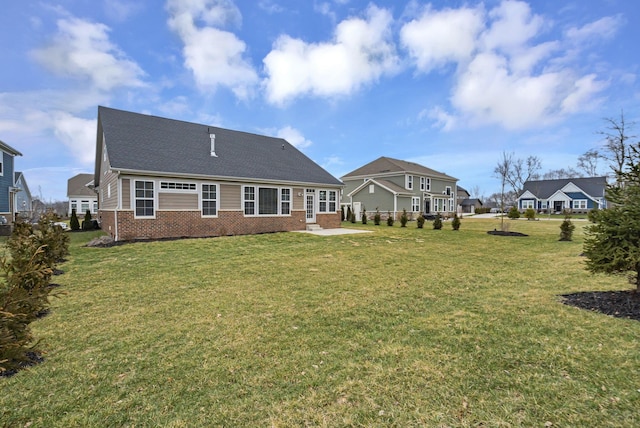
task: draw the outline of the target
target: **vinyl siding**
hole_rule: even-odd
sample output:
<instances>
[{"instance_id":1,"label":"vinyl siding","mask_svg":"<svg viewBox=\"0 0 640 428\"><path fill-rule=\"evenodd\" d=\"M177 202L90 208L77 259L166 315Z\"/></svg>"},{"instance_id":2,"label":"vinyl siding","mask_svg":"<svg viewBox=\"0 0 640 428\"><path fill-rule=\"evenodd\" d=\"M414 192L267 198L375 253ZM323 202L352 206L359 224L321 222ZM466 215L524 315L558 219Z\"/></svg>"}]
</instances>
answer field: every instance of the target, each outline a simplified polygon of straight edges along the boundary
<instances>
[{"instance_id":1,"label":"vinyl siding","mask_svg":"<svg viewBox=\"0 0 640 428\"><path fill-rule=\"evenodd\" d=\"M198 193L172 193L174 192L166 193L160 192L158 195L158 210L172 210L177 211L186 210L184 211L193 210L198 210Z\"/></svg>"},{"instance_id":2,"label":"vinyl siding","mask_svg":"<svg viewBox=\"0 0 640 428\"><path fill-rule=\"evenodd\" d=\"M222 211L238 211L242 209L241 196L242 186L238 184L220 184L219 197L219 209Z\"/></svg>"},{"instance_id":3,"label":"vinyl siding","mask_svg":"<svg viewBox=\"0 0 640 428\"><path fill-rule=\"evenodd\" d=\"M123 179L121 180L122 192L122 209L129 210L127 209L132 209L131 204L131 180L129 179Z\"/></svg>"}]
</instances>

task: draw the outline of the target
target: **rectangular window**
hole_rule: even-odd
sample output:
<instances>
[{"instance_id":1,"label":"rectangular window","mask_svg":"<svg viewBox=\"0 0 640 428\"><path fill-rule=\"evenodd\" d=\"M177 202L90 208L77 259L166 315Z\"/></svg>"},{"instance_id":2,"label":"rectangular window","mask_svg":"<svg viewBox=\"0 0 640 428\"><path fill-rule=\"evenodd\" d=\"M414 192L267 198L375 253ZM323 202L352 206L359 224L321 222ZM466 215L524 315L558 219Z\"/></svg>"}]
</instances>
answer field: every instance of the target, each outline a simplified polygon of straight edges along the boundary
<instances>
[{"instance_id":1,"label":"rectangular window","mask_svg":"<svg viewBox=\"0 0 640 428\"><path fill-rule=\"evenodd\" d=\"M534 208L534 201L532 200L523 200L522 203L522 209L525 209Z\"/></svg>"},{"instance_id":2,"label":"rectangular window","mask_svg":"<svg viewBox=\"0 0 640 428\"><path fill-rule=\"evenodd\" d=\"M213 184L202 184L202 216L217 216L217 185Z\"/></svg>"},{"instance_id":3,"label":"rectangular window","mask_svg":"<svg viewBox=\"0 0 640 428\"><path fill-rule=\"evenodd\" d=\"M135 213L137 217L154 217L154 181L135 181Z\"/></svg>"},{"instance_id":4,"label":"rectangular window","mask_svg":"<svg viewBox=\"0 0 640 428\"><path fill-rule=\"evenodd\" d=\"M430 178L426 178L426 191L430 191L431 189L431 180Z\"/></svg>"},{"instance_id":5,"label":"rectangular window","mask_svg":"<svg viewBox=\"0 0 640 428\"><path fill-rule=\"evenodd\" d=\"M407 175L406 186L407 189L412 190L413 188L413 176L411 175Z\"/></svg>"},{"instance_id":6,"label":"rectangular window","mask_svg":"<svg viewBox=\"0 0 640 428\"><path fill-rule=\"evenodd\" d=\"M420 189L421 191L425 191L426 189L426 177L420 177Z\"/></svg>"},{"instance_id":7,"label":"rectangular window","mask_svg":"<svg viewBox=\"0 0 640 428\"><path fill-rule=\"evenodd\" d=\"M369 187L369 192L370 194L374 194L375 192L375 186L374 184L370 184Z\"/></svg>"},{"instance_id":8,"label":"rectangular window","mask_svg":"<svg viewBox=\"0 0 640 428\"><path fill-rule=\"evenodd\" d=\"M576 209L587 209L587 200L574 200L573 203L573 208Z\"/></svg>"},{"instance_id":9,"label":"rectangular window","mask_svg":"<svg viewBox=\"0 0 640 428\"><path fill-rule=\"evenodd\" d=\"M291 205L291 189L284 188L282 189L281 190L281 214L284 215L290 215Z\"/></svg>"},{"instance_id":10,"label":"rectangular window","mask_svg":"<svg viewBox=\"0 0 640 428\"><path fill-rule=\"evenodd\" d=\"M93 204L93 213L97 213L98 211L98 204L99 203L95 202Z\"/></svg>"},{"instance_id":11,"label":"rectangular window","mask_svg":"<svg viewBox=\"0 0 640 428\"><path fill-rule=\"evenodd\" d=\"M4 153L0 151L0 176L2 176L4 175L4 171L3 164Z\"/></svg>"},{"instance_id":12,"label":"rectangular window","mask_svg":"<svg viewBox=\"0 0 640 428\"><path fill-rule=\"evenodd\" d=\"M445 191L445 192L447 196L451 196L452 193L451 192L452 190L450 186L446 186Z\"/></svg>"},{"instance_id":13,"label":"rectangular window","mask_svg":"<svg viewBox=\"0 0 640 428\"><path fill-rule=\"evenodd\" d=\"M454 201L453 199L449 199L449 211L452 212L454 211Z\"/></svg>"},{"instance_id":14,"label":"rectangular window","mask_svg":"<svg viewBox=\"0 0 640 428\"><path fill-rule=\"evenodd\" d=\"M172 182L162 182L160 183L160 187L161 189L170 190L196 190L196 184L194 183Z\"/></svg>"},{"instance_id":15,"label":"rectangular window","mask_svg":"<svg viewBox=\"0 0 640 428\"><path fill-rule=\"evenodd\" d=\"M318 211L321 212L327 212L327 191L325 190L320 190L319 193L319 206Z\"/></svg>"},{"instance_id":16,"label":"rectangular window","mask_svg":"<svg viewBox=\"0 0 640 428\"><path fill-rule=\"evenodd\" d=\"M246 186L244 189L244 215L256 215L255 208L255 187L251 186Z\"/></svg>"},{"instance_id":17,"label":"rectangular window","mask_svg":"<svg viewBox=\"0 0 640 428\"><path fill-rule=\"evenodd\" d=\"M335 191L329 191L329 212L336 212L337 210L337 192Z\"/></svg>"},{"instance_id":18,"label":"rectangular window","mask_svg":"<svg viewBox=\"0 0 640 428\"><path fill-rule=\"evenodd\" d=\"M71 208L72 210L76 210L76 214L77 212L77 202L76 200L72 200L71 203Z\"/></svg>"},{"instance_id":19,"label":"rectangular window","mask_svg":"<svg viewBox=\"0 0 640 428\"><path fill-rule=\"evenodd\" d=\"M412 210L413 212L417 212L420 211L420 198L418 197L412 197Z\"/></svg>"},{"instance_id":20,"label":"rectangular window","mask_svg":"<svg viewBox=\"0 0 640 428\"><path fill-rule=\"evenodd\" d=\"M259 198L258 200L259 210L258 214L263 215L274 215L278 214L278 189L274 188L264 188L260 187L259 190Z\"/></svg>"},{"instance_id":21,"label":"rectangular window","mask_svg":"<svg viewBox=\"0 0 640 428\"><path fill-rule=\"evenodd\" d=\"M81 212L84 213L89 210L90 205L88 200L82 200L81 203Z\"/></svg>"}]
</instances>

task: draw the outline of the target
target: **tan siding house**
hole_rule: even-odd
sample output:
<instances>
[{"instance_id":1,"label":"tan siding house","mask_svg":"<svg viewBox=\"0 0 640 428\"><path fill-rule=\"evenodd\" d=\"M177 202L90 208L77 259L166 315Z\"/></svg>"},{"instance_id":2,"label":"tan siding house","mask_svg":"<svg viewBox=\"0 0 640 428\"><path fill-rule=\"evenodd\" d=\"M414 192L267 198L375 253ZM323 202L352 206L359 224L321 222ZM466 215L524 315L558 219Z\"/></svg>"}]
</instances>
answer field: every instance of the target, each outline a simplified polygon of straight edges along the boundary
<instances>
[{"instance_id":1,"label":"tan siding house","mask_svg":"<svg viewBox=\"0 0 640 428\"><path fill-rule=\"evenodd\" d=\"M164 118L99 107L95 175L95 187L99 196L99 218L102 228L117 241L190 237L203 237L301 230L312 224L327 228L340 227L340 194L344 184L283 139L264 136Z\"/></svg>"}]
</instances>

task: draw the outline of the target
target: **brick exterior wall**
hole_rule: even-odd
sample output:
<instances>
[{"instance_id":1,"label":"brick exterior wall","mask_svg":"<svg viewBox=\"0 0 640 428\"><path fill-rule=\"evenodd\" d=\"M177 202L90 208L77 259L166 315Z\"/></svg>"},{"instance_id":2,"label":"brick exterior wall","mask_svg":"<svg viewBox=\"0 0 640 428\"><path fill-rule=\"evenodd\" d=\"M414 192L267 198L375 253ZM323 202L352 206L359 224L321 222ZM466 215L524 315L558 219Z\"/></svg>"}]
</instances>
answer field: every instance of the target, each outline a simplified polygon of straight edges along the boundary
<instances>
[{"instance_id":1,"label":"brick exterior wall","mask_svg":"<svg viewBox=\"0 0 640 428\"><path fill-rule=\"evenodd\" d=\"M125 241L141 239L152 239L198 237L208 237L253 234L287 231L302 230L306 229L305 211L293 211L290 217L245 217L241 211L220 211L217 218L202 218L199 211L156 211L156 219L134 219L134 211L117 211L118 225L118 240ZM115 215L114 211L100 211L99 216L102 230L116 238ZM340 212L330 214L316 214L317 224L324 228L340 228Z\"/></svg>"}]
</instances>

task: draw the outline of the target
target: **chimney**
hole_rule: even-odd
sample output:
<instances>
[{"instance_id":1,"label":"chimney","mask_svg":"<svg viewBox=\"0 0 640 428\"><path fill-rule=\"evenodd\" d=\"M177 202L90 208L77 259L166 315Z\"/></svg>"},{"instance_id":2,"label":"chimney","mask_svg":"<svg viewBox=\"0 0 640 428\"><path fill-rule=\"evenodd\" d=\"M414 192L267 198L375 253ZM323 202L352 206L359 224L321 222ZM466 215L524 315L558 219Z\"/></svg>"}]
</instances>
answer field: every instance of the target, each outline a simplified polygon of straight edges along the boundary
<instances>
[{"instance_id":1,"label":"chimney","mask_svg":"<svg viewBox=\"0 0 640 428\"><path fill-rule=\"evenodd\" d=\"M211 148L210 155L213 157L217 157L217 155L215 152L215 134L213 133L212 132L211 128L208 128L209 135L211 140Z\"/></svg>"}]
</instances>

